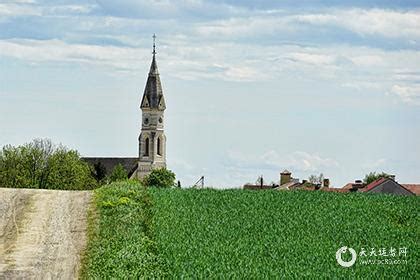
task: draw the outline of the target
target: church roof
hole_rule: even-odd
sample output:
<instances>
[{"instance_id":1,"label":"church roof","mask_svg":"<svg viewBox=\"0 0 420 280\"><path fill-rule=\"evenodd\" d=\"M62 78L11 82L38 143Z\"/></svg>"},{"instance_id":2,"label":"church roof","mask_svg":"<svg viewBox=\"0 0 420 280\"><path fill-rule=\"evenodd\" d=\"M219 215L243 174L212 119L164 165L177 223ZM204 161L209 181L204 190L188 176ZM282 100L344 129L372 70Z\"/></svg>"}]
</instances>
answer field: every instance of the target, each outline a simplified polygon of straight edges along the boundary
<instances>
[{"instance_id":1,"label":"church roof","mask_svg":"<svg viewBox=\"0 0 420 280\"><path fill-rule=\"evenodd\" d=\"M140 108L145 109L143 108L157 109L164 110L166 107L161 83L157 65L155 52L154 50L152 61L143 95Z\"/></svg>"},{"instance_id":2,"label":"church roof","mask_svg":"<svg viewBox=\"0 0 420 280\"><path fill-rule=\"evenodd\" d=\"M131 157L127 158L117 157L82 157L81 159L86 162L92 165L99 164L100 164L105 168L106 174L106 175L110 175L115 167L119 164L121 164L127 172L128 174L128 178L130 178L134 171L137 169L138 157Z\"/></svg>"}]
</instances>

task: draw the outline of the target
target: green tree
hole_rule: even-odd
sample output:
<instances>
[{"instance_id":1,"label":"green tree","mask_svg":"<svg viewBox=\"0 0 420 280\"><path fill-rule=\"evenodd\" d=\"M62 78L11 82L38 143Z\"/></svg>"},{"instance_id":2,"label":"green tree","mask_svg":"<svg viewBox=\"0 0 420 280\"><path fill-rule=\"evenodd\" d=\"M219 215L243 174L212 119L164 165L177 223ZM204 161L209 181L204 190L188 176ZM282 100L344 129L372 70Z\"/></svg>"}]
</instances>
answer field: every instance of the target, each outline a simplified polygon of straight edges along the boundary
<instances>
[{"instance_id":1,"label":"green tree","mask_svg":"<svg viewBox=\"0 0 420 280\"><path fill-rule=\"evenodd\" d=\"M31 142L17 147L9 146L4 146L0 154L0 187L23 188L70 189L90 189L95 187L96 183L91 174L90 168L88 164L82 161L77 151L67 149L61 145L57 146L53 145L49 139L36 139Z\"/></svg>"},{"instance_id":2,"label":"green tree","mask_svg":"<svg viewBox=\"0 0 420 280\"><path fill-rule=\"evenodd\" d=\"M367 185L376 180L380 178L390 178L391 176L391 175L384 172L379 173L373 172L369 172L371 173L366 174L364 180L363 178L363 182L366 186Z\"/></svg>"},{"instance_id":3,"label":"green tree","mask_svg":"<svg viewBox=\"0 0 420 280\"><path fill-rule=\"evenodd\" d=\"M26 187L37 188L46 188L46 186L51 167L50 157L51 157L55 150L55 147L49 139L35 139L31 142L27 143L20 147L21 151L21 159L23 168L26 172L29 180L29 185Z\"/></svg>"},{"instance_id":4,"label":"green tree","mask_svg":"<svg viewBox=\"0 0 420 280\"><path fill-rule=\"evenodd\" d=\"M125 180L128 178L128 174L124 167L120 164L119 164L115 166L112 172L109 177L109 180L112 182L118 181Z\"/></svg>"},{"instance_id":5,"label":"green tree","mask_svg":"<svg viewBox=\"0 0 420 280\"><path fill-rule=\"evenodd\" d=\"M14 147L10 145L5 145L0 152L0 187L20 187L24 186L29 185L29 180L23 167L22 157L21 152L21 148Z\"/></svg>"},{"instance_id":6,"label":"green tree","mask_svg":"<svg viewBox=\"0 0 420 280\"><path fill-rule=\"evenodd\" d=\"M175 186L175 175L172 171L165 168L160 168L158 169L154 169L150 174L143 178L142 183L146 186L150 186L162 188L167 188Z\"/></svg>"},{"instance_id":7,"label":"green tree","mask_svg":"<svg viewBox=\"0 0 420 280\"><path fill-rule=\"evenodd\" d=\"M92 189L97 186L96 180L91 175L91 171L88 163L82 161L77 151L67 149L60 146L50 158L50 172L48 178L47 188L54 189L71 189L75 190Z\"/></svg>"}]
</instances>

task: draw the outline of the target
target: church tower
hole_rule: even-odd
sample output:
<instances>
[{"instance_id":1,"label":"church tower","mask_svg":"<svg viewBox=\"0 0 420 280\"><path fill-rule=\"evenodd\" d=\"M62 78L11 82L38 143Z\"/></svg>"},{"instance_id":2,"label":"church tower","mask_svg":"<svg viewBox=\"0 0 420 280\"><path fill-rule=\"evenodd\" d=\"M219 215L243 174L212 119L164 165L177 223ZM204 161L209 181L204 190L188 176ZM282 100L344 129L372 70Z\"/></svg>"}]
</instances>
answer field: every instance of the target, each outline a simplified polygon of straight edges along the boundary
<instances>
[{"instance_id":1,"label":"church tower","mask_svg":"<svg viewBox=\"0 0 420 280\"><path fill-rule=\"evenodd\" d=\"M142 178L151 172L152 169L164 167L166 168L166 137L164 133L164 111L166 108L164 97L156 61L156 56L155 35L153 35L153 56L149 72L140 107L142 111L142 121L141 132L139 138L139 162L137 172L137 177Z\"/></svg>"}]
</instances>

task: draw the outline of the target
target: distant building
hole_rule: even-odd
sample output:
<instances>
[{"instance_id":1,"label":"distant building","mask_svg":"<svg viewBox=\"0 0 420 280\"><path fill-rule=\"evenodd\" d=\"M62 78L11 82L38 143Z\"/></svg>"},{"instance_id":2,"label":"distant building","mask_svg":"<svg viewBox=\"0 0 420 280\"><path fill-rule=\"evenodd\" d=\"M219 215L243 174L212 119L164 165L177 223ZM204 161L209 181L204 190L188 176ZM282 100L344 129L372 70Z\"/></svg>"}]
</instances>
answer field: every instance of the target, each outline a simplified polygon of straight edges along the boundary
<instances>
[{"instance_id":1,"label":"distant building","mask_svg":"<svg viewBox=\"0 0 420 280\"><path fill-rule=\"evenodd\" d=\"M350 183L346 184L342 189L335 189L340 192L354 192L377 193L382 193L400 195L420 195L420 184L400 184L395 180L395 176L390 178L380 178L374 181L367 185L364 185L361 180L356 180L355 183Z\"/></svg>"},{"instance_id":2,"label":"distant building","mask_svg":"<svg viewBox=\"0 0 420 280\"><path fill-rule=\"evenodd\" d=\"M301 186L301 184L299 181L299 179L294 178L290 175L293 173L289 172L291 171L285 170L280 173L280 185L275 189L280 190L290 190Z\"/></svg>"},{"instance_id":3,"label":"distant building","mask_svg":"<svg viewBox=\"0 0 420 280\"><path fill-rule=\"evenodd\" d=\"M363 192L376 193L383 193L401 195L414 195L416 194L412 192L391 178L380 178L360 189L359 190Z\"/></svg>"},{"instance_id":4,"label":"distant building","mask_svg":"<svg viewBox=\"0 0 420 280\"><path fill-rule=\"evenodd\" d=\"M302 185L297 178L293 178L291 175L292 174L289 170L284 170L284 171L280 173L280 177L279 184L275 184L267 185L263 184L262 175L259 179L256 184L245 184L242 189L249 189L256 190L269 189L284 190L288 190L299 187Z\"/></svg>"},{"instance_id":5,"label":"distant building","mask_svg":"<svg viewBox=\"0 0 420 280\"><path fill-rule=\"evenodd\" d=\"M401 184L402 186L410 191L416 195L420 195L420 184Z\"/></svg>"},{"instance_id":6,"label":"distant building","mask_svg":"<svg viewBox=\"0 0 420 280\"><path fill-rule=\"evenodd\" d=\"M149 174L153 168L166 167L166 137L164 133L164 113L166 106L156 60L156 49L154 40L153 45L153 56L146 84L140 106L142 113L142 122L141 131L138 140L138 157L130 157L126 158L122 157L83 157L82 159L92 165L97 170L103 170L108 176L119 163L126 169L129 178L141 178Z\"/></svg>"},{"instance_id":7,"label":"distant building","mask_svg":"<svg viewBox=\"0 0 420 280\"><path fill-rule=\"evenodd\" d=\"M275 187L279 185L266 185L250 184L245 184L243 187L243 189L252 190L264 190L277 188Z\"/></svg>"},{"instance_id":8,"label":"distant building","mask_svg":"<svg viewBox=\"0 0 420 280\"><path fill-rule=\"evenodd\" d=\"M264 184L264 180L262 174L258 179L256 183L255 184L251 184L249 183L244 185L243 188L243 189L254 190L261 190L272 189L276 187L278 187L278 185L274 184L268 185Z\"/></svg>"},{"instance_id":9,"label":"distant building","mask_svg":"<svg viewBox=\"0 0 420 280\"><path fill-rule=\"evenodd\" d=\"M141 178L150 173L152 169L159 168L166 168L166 137L164 133L164 113L166 106L160 79L155 56L156 56L155 43L153 46L153 57L144 92L140 107L142 111L142 126L139 138L139 161L136 173L136 178Z\"/></svg>"}]
</instances>

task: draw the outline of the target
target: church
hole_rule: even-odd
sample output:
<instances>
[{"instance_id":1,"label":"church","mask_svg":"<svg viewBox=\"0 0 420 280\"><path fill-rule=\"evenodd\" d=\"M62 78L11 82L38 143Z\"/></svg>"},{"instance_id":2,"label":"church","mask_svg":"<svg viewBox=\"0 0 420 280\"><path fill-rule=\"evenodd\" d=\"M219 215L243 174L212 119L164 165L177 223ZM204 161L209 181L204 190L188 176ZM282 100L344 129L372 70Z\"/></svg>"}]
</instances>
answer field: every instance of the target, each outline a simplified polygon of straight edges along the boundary
<instances>
[{"instance_id":1,"label":"church","mask_svg":"<svg viewBox=\"0 0 420 280\"><path fill-rule=\"evenodd\" d=\"M140 107L142 114L141 130L138 139L138 157L123 158L119 157L83 157L82 159L92 165L96 171L101 168L107 176L112 173L113 169L119 164L123 166L127 172L129 178L142 178L151 172L152 169L159 168L166 168L166 137L164 133L164 113L166 106L156 60L156 50L155 35L153 35L153 45L152 60L142 98L140 103Z\"/></svg>"}]
</instances>

